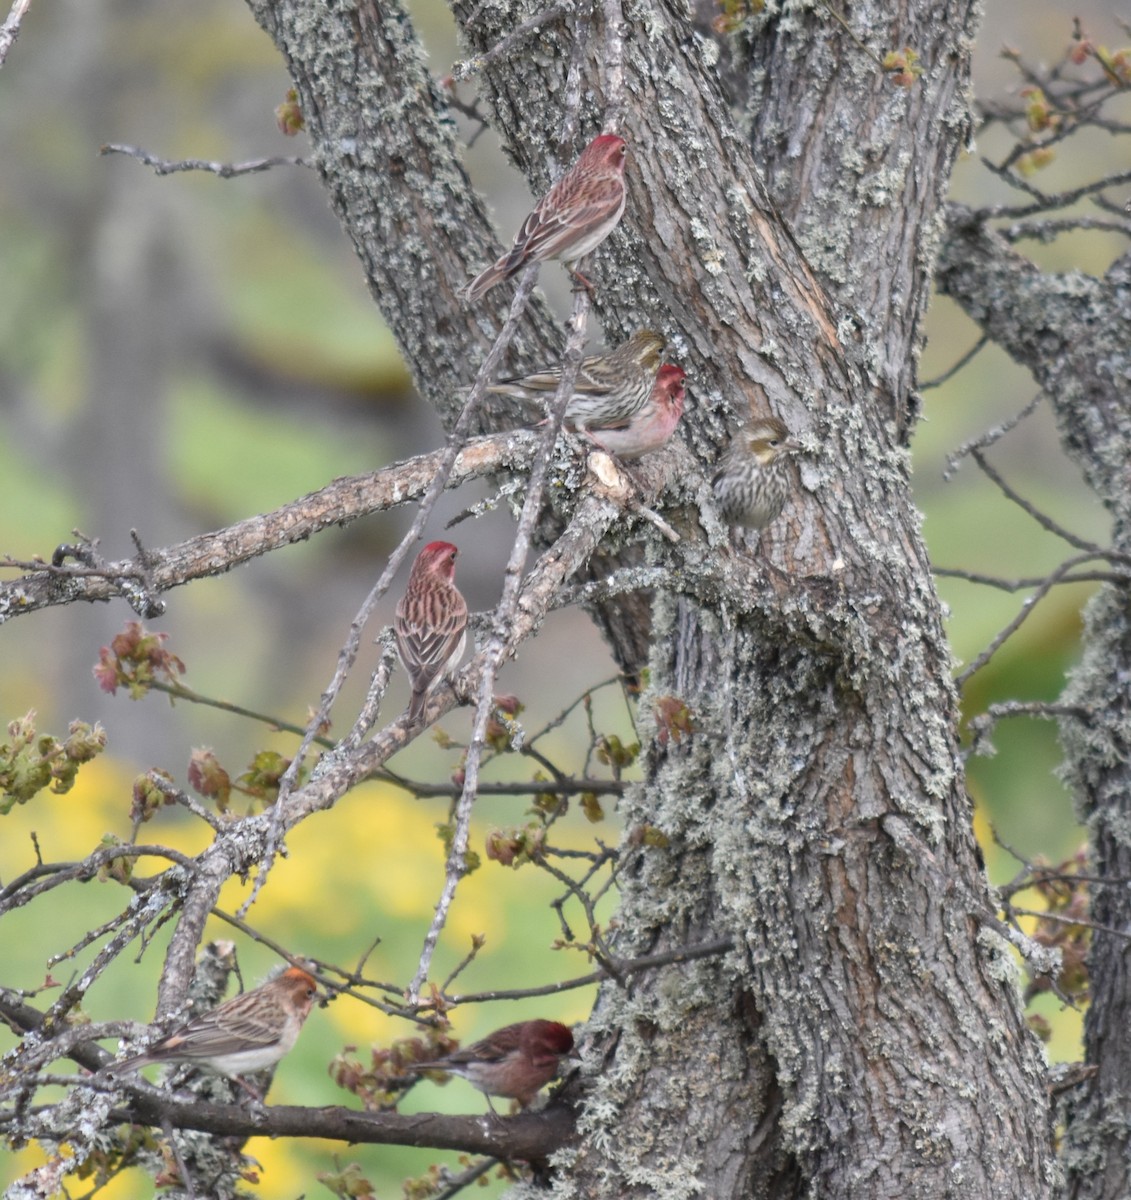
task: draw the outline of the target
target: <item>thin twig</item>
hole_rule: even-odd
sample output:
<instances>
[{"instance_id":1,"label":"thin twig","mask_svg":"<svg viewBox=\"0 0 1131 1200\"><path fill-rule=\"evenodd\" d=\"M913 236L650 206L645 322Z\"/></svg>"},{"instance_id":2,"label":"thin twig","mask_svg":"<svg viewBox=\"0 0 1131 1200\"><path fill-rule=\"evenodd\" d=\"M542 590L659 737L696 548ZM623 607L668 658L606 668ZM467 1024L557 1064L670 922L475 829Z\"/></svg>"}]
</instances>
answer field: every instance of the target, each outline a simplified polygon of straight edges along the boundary
<instances>
[{"instance_id":1,"label":"thin twig","mask_svg":"<svg viewBox=\"0 0 1131 1200\"><path fill-rule=\"evenodd\" d=\"M430 1200L450 1200L487 1173L502 1160L494 1157L486 1157L451 1179L443 1191L433 1196Z\"/></svg>"},{"instance_id":2,"label":"thin twig","mask_svg":"<svg viewBox=\"0 0 1131 1200\"><path fill-rule=\"evenodd\" d=\"M1036 910L1025 907L1014 906L1010 903L1007 907L1008 912L1015 915L1035 917L1056 924L1106 933L1111 936L1131 941L1131 931L1110 926L1097 922L1089 918L1069 917L1046 910Z\"/></svg>"},{"instance_id":3,"label":"thin twig","mask_svg":"<svg viewBox=\"0 0 1131 1200\"><path fill-rule=\"evenodd\" d=\"M167 1116L162 1119L162 1127L169 1145L188 1199L195 1200L196 1194L192 1178L175 1137L171 1121Z\"/></svg>"},{"instance_id":4,"label":"thin twig","mask_svg":"<svg viewBox=\"0 0 1131 1200\"><path fill-rule=\"evenodd\" d=\"M885 71L883 60L871 49L853 32L844 16L834 8L826 0L822 4L823 8L834 20L838 22L852 41L857 45L859 49L874 61L882 72Z\"/></svg>"},{"instance_id":5,"label":"thin twig","mask_svg":"<svg viewBox=\"0 0 1131 1200\"><path fill-rule=\"evenodd\" d=\"M133 158L152 168L158 176L190 171L202 171L226 179L269 170L281 166L296 166L309 167L313 165L310 161L299 156L275 156L232 163L196 159L176 160L164 160L138 147L119 144L105 144L100 149L100 155L123 154Z\"/></svg>"},{"instance_id":6,"label":"thin twig","mask_svg":"<svg viewBox=\"0 0 1131 1200\"><path fill-rule=\"evenodd\" d=\"M591 985L612 977L603 967L585 975L556 983L530 988L500 990L444 996L444 1001L454 1007L461 1004L484 1003L502 1000L521 1000L553 995ZM632 960L614 959L617 972L624 976L646 972L665 966L725 954L736 948L732 938L724 938L712 942L680 947L673 950L640 957Z\"/></svg>"},{"instance_id":7,"label":"thin twig","mask_svg":"<svg viewBox=\"0 0 1131 1200\"><path fill-rule=\"evenodd\" d=\"M552 418L545 426L531 472L515 538L504 574L503 590L494 615L492 636L487 647L464 768L464 787L453 814L453 835L440 897L422 947L419 963L408 992L409 1004L416 1004L459 881L465 873L471 811L476 794L481 760L486 744L486 730L493 708L494 683L506 653L525 563L542 503L548 467L581 361L588 307L587 293L582 289L575 294L574 311L558 389L554 399ZM511 311L513 315L520 299L517 295Z\"/></svg>"},{"instance_id":8,"label":"thin twig","mask_svg":"<svg viewBox=\"0 0 1131 1200\"><path fill-rule=\"evenodd\" d=\"M975 210L973 215L976 222L982 222L993 219L1009 218L1015 220L1039 214L1053 209L1066 207L1098 191L1131 182L1131 171L1120 172L1062 193L1051 195L1041 192L1031 184L1020 180L1012 174L987 162L987 167L1013 184L1038 198L1034 204L1023 206L998 205L988 206Z\"/></svg>"},{"instance_id":9,"label":"thin twig","mask_svg":"<svg viewBox=\"0 0 1131 1200\"><path fill-rule=\"evenodd\" d=\"M956 678L956 683L959 688L963 687L970 677L986 665L1004 642L1013 634L1034 611L1038 603L1052 588L1071 564L1065 563L1052 572L1030 597L1026 599L1017 614L995 637L986 649L964 670Z\"/></svg>"},{"instance_id":10,"label":"thin twig","mask_svg":"<svg viewBox=\"0 0 1131 1200\"><path fill-rule=\"evenodd\" d=\"M991 587L1008 592L1014 592L1040 586L1046 577L1035 577L1010 580L958 568L933 567L932 573L941 577L960 579L969 582ZM1116 570L1110 571L1100 571L1096 570L1063 576L1056 581L1058 586L1091 582L1126 583L1131 576L1128 572ZM1071 561L1077 562L1090 561L1096 556L1089 554L1080 556Z\"/></svg>"},{"instance_id":11,"label":"thin twig","mask_svg":"<svg viewBox=\"0 0 1131 1200\"><path fill-rule=\"evenodd\" d=\"M1060 538L1079 550L1086 551L1097 557L1107 557L1100 546L1068 531L1025 499L1011 487L997 470L991 466L980 449L976 447L971 449L970 453L981 469L998 487L1007 498L1011 500L1049 532Z\"/></svg>"},{"instance_id":12,"label":"thin twig","mask_svg":"<svg viewBox=\"0 0 1131 1200\"><path fill-rule=\"evenodd\" d=\"M504 55L538 29L573 9L572 3L558 3L548 7L517 26L487 51L471 59L454 62L450 72L451 78L456 81L463 81L482 71L489 64ZM472 23L470 18L464 25L468 26Z\"/></svg>"},{"instance_id":13,"label":"thin twig","mask_svg":"<svg viewBox=\"0 0 1131 1200\"><path fill-rule=\"evenodd\" d=\"M150 689L164 693L175 699L214 708L218 710L245 717L266 725L276 731L292 733L301 736L305 733L305 727L268 714L226 701L203 695L177 681L170 683L152 679L147 685ZM316 737L316 743L331 749L335 744L333 740L325 737Z\"/></svg>"},{"instance_id":14,"label":"thin twig","mask_svg":"<svg viewBox=\"0 0 1131 1200\"><path fill-rule=\"evenodd\" d=\"M601 780L590 778L563 778L552 780L534 780L509 783L479 783L477 793L481 796L527 796L543 794L570 796L588 794L615 796L623 796L630 784L619 780ZM405 781L398 784L418 799L448 797L455 798L463 792L457 784L433 784Z\"/></svg>"},{"instance_id":15,"label":"thin twig","mask_svg":"<svg viewBox=\"0 0 1131 1200\"><path fill-rule=\"evenodd\" d=\"M964 354L948 369L938 376L928 381L919 384L918 390L922 392L939 387L950 379L965 367L989 342L989 334L983 333L971 348Z\"/></svg>"},{"instance_id":16,"label":"thin twig","mask_svg":"<svg viewBox=\"0 0 1131 1200\"><path fill-rule=\"evenodd\" d=\"M446 449L434 476L419 505L412 524L391 556L385 569L363 603L351 626L330 683L321 696L318 709L307 728L303 740L281 780L265 857L256 875L252 890L241 911L245 913L257 896L273 864L282 830L286 801L294 787L304 758L319 731L329 724L331 709L356 659L360 644L361 632L413 544L418 540L464 446L472 420L516 332L534 284L537 268L533 264L523 272L507 320L480 367L464 405L449 434Z\"/></svg>"},{"instance_id":17,"label":"thin twig","mask_svg":"<svg viewBox=\"0 0 1131 1200\"><path fill-rule=\"evenodd\" d=\"M944 480L949 480L955 473L962 459L979 449L988 447L997 441L1031 415L1044 396L1044 392L1038 392L1017 414L998 425L991 428L974 439L963 444L948 456L947 467L943 474Z\"/></svg>"},{"instance_id":18,"label":"thin twig","mask_svg":"<svg viewBox=\"0 0 1131 1200\"><path fill-rule=\"evenodd\" d=\"M445 994L451 985L476 958L485 943L485 938L478 936L473 936L471 940L471 948L461 961L456 965L440 986L440 994Z\"/></svg>"},{"instance_id":19,"label":"thin twig","mask_svg":"<svg viewBox=\"0 0 1131 1200\"><path fill-rule=\"evenodd\" d=\"M21 23L30 6L31 0L15 0L9 14L0 30L0 68L4 65L8 54L18 37Z\"/></svg>"},{"instance_id":20,"label":"thin twig","mask_svg":"<svg viewBox=\"0 0 1131 1200\"><path fill-rule=\"evenodd\" d=\"M353 751L376 724L380 713L380 706L388 686L396 657L392 631L386 627L378 641L381 646L381 655L372 675L366 698L351 730L342 743L342 748L347 752Z\"/></svg>"},{"instance_id":21,"label":"thin twig","mask_svg":"<svg viewBox=\"0 0 1131 1200\"><path fill-rule=\"evenodd\" d=\"M1038 240L1043 243L1051 242L1059 234L1065 232L1090 231L1112 232L1131 238L1131 223L1125 220L1108 221L1100 218L1084 217L1067 217L1055 220L1044 220L1032 222L1018 222L999 231L1004 240L1012 244L1028 239Z\"/></svg>"},{"instance_id":22,"label":"thin twig","mask_svg":"<svg viewBox=\"0 0 1131 1200\"><path fill-rule=\"evenodd\" d=\"M1027 716L1045 719L1055 719L1068 716L1090 724L1094 714L1086 706L1041 702L1006 701L988 706L986 711L972 718L969 724L972 736L969 753L973 755L986 755L994 752L990 738L998 721L1006 717Z\"/></svg>"}]
</instances>

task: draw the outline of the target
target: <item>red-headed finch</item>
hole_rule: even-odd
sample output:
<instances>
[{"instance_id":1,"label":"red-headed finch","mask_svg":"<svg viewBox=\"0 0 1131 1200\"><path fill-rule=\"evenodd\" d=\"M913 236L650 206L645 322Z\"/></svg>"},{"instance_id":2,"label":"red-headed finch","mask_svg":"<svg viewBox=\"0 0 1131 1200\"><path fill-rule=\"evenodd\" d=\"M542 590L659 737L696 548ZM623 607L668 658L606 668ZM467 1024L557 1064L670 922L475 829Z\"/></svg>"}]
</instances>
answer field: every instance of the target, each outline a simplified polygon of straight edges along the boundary
<instances>
[{"instance_id":1,"label":"red-headed finch","mask_svg":"<svg viewBox=\"0 0 1131 1200\"><path fill-rule=\"evenodd\" d=\"M552 187L525 220L510 251L476 277L465 289L467 299L474 302L496 284L516 273L528 263L555 260L561 260L570 272L588 288L588 282L573 266L604 240L620 221L625 205L624 170L627 143L620 136L603 133L588 144L574 164Z\"/></svg>"},{"instance_id":2,"label":"red-headed finch","mask_svg":"<svg viewBox=\"0 0 1131 1200\"><path fill-rule=\"evenodd\" d=\"M464 652L468 611L464 598L454 583L455 561L459 550L449 542L436 541L428 544L420 551L411 569L405 593L395 609L394 630L399 654L410 680L412 691L408 712L409 720L415 724L421 719L429 692L443 677L457 666Z\"/></svg>"},{"instance_id":3,"label":"red-headed finch","mask_svg":"<svg viewBox=\"0 0 1131 1200\"><path fill-rule=\"evenodd\" d=\"M488 1097L495 1096L516 1100L525 1109L542 1088L558 1075L562 1059L573 1055L574 1039L570 1028L558 1022L536 1019L505 1026L481 1040L442 1058L414 1064L409 1070L416 1072L438 1070L461 1076Z\"/></svg>"},{"instance_id":4,"label":"red-headed finch","mask_svg":"<svg viewBox=\"0 0 1131 1200\"><path fill-rule=\"evenodd\" d=\"M686 395L686 375L681 367L665 363L659 370L649 397L645 404L628 420L606 426L589 425L584 431L597 445L623 460L633 460L660 448L670 439L683 412Z\"/></svg>"},{"instance_id":5,"label":"red-headed finch","mask_svg":"<svg viewBox=\"0 0 1131 1200\"><path fill-rule=\"evenodd\" d=\"M303 969L291 967L259 987L231 998L213 1010L193 1019L140 1054L111 1065L110 1072L118 1074L151 1064L178 1061L197 1065L233 1079L257 1096L242 1077L273 1066L292 1049L318 993L315 979Z\"/></svg>"},{"instance_id":6,"label":"red-headed finch","mask_svg":"<svg viewBox=\"0 0 1131 1200\"><path fill-rule=\"evenodd\" d=\"M787 499L789 484L786 462L788 456L801 450L800 444L792 438L784 423L773 417L755 419L736 432L712 480L712 486L722 514L728 524L749 529L761 529L779 516Z\"/></svg>"},{"instance_id":7,"label":"red-headed finch","mask_svg":"<svg viewBox=\"0 0 1131 1200\"><path fill-rule=\"evenodd\" d=\"M564 416L564 424L575 429L600 428L628 420L648 402L662 359L664 338L654 330L641 329L612 351L586 358L580 364ZM502 381L489 387L488 391L538 403L544 408L552 403L562 375L560 364L524 377Z\"/></svg>"}]
</instances>

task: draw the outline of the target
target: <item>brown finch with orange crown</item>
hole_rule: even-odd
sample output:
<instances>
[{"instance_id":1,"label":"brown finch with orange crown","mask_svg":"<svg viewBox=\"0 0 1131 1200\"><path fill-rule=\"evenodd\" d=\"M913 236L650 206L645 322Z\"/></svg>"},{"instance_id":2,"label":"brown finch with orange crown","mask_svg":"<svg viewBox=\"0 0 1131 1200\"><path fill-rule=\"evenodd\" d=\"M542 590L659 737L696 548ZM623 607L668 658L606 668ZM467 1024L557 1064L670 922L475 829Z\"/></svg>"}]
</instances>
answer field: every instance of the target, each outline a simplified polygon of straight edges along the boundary
<instances>
[{"instance_id":1,"label":"brown finch with orange crown","mask_svg":"<svg viewBox=\"0 0 1131 1200\"><path fill-rule=\"evenodd\" d=\"M231 998L213 1010L195 1018L137 1055L109 1066L114 1075L155 1063L184 1062L203 1067L236 1081L258 1099L262 1098L242 1076L275 1066L293 1047L318 993L315 979L307 972L293 966L261 986Z\"/></svg>"},{"instance_id":2,"label":"brown finch with orange crown","mask_svg":"<svg viewBox=\"0 0 1131 1200\"><path fill-rule=\"evenodd\" d=\"M590 283L574 266L606 238L618 224L624 211L626 194L624 180L626 142L615 134L602 134L589 143L574 164L549 191L525 220L510 251L476 277L465 289L466 298L473 302L502 280L509 278L529 263L560 259L575 279L591 291Z\"/></svg>"},{"instance_id":3,"label":"brown finch with orange crown","mask_svg":"<svg viewBox=\"0 0 1131 1200\"><path fill-rule=\"evenodd\" d=\"M451 542L435 541L425 546L414 561L404 595L395 609L394 630L399 654L413 688L407 716L414 725L420 721L431 689L459 664L465 649L468 611L464 598L454 583L455 561L459 551Z\"/></svg>"}]
</instances>

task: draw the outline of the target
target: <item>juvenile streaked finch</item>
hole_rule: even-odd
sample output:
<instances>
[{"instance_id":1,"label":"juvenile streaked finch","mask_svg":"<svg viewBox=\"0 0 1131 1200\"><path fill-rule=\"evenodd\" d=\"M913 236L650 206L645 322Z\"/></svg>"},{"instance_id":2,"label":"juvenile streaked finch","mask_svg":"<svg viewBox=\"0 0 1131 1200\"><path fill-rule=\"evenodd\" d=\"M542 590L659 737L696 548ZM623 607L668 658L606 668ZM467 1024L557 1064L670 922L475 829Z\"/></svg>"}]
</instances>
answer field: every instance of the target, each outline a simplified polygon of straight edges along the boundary
<instances>
[{"instance_id":1,"label":"juvenile streaked finch","mask_svg":"<svg viewBox=\"0 0 1131 1200\"><path fill-rule=\"evenodd\" d=\"M405 593L395 609L394 628L399 655L409 677L412 693L408 711L409 720L415 724L420 721L431 689L448 673L457 666L464 652L468 611L464 598L454 583L455 561L459 550L450 542L436 541L428 544L420 551L411 569Z\"/></svg>"},{"instance_id":2,"label":"juvenile streaked finch","mask_svg":"<svg viewBox=\"0 0 1131 1200\"><path fill-rule=\"evenodd\" d=\"M254 1095L258 1093L241 1077L274 1066L293 1048L318 993L315 979L303 969L292 967L261 986L231 998L213 1010L195 1018L142 1053L109 1066L115 1075L151 1064L176 1061L190 1063L234 1079Z\"/></svg>"},{"instance_id":3,"label":"juvenile streaked finch","mask_svg":"<svg viewBox=\"0 0 1131 1200\"><path fill-rule=\"evenodd\" d=\"M786 458L802 448L792 437L784 423L773 417L755 419L736 432L712 480L712 486L722 514L728 524L749 529L761 529L777 518L784 508L789 488Z\"/></svg>"},{"instance_id":4,"label":"juvenile streaked finch","mask_svg":"<svg viewBox=\"0 0 1131 1200\"><path fill-rule=\"evenodd\" d=\"M535 1019L506 1026L471 1045L439 1059L418 1063L407 1069L416 1072L438 1070L461 1076L487 1096L489 1105L491 1096L516 1099L523 1108L528 1107L538 1092L559 1074L562 1059L571 1056L574 1048L574 1038L569 1028L559 1022Z\"/></svg>"},{"instance_id":5,"label":"juvenile streaked finch","mask_svg":"<svg viewBox=\"0 0 1131 1200\"><path fill-rule=\"evenodd\" d=\"M604 426L590 425L583 430L591 440L603 449L623 460L634 460L663 446L670 438L683 412L686 395L686 374L681 367L665 363L659 370L649 397L645 404L629 418L616 424Z\"/></svg>"},{"instance_id":6,"label":"juvenile streaked finch","mask_svg":"<svg viewBox=\"0 0 1131 1200\"><path fill-rule=\"evenodd\" d=\"M630 419L648 400L663 357L664 338L654 330L641 329L613 350L584 359L579 367L564 417L565 425L578 430L606 427ZM501 381L486 390L538 403L544 408L552 402L562 375L562 366L558 364L524 377Z\"/></svg>"},{"instance_id":7,"label":"juvenile streaked finch","mask_svg":"<svg viewBox=\"0 0 1131 1200\"><path fill-rule=\"evenodd\" d=\"M597 137L583 150L575 163L552 187L525 220L510 251L476 277L464 291L469 301L477 300L496 284L516 273L528 263L549 260L561 260L573 276L588 288L590 283L575 268L575 264L597 246L612 232L623 214L626 196L624 178L626 143L620 136L604 134Z\"/></svg>"}]
</instances>

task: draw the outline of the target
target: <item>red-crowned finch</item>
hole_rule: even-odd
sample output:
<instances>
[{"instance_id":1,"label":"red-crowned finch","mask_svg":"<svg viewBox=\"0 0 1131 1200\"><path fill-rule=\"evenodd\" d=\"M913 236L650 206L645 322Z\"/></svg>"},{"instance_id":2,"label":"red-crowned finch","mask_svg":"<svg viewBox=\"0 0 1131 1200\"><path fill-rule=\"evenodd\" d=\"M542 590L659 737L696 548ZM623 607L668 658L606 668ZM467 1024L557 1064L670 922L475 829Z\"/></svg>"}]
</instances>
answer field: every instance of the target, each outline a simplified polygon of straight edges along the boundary
<instances>
[{"instance_id":1,"label":"red-crowned finch","mask_svg":"<svg viewBox=\"0 0 1131 1200\"><path fill-rule=\"evenodd\" d=\"M787 457L801 449L800 443L791 438L788 428L775 417L755 419L736 432L712 480L712 486L724 519L731 525L760 530L779 516L787 500L789 481L786 466Z\"/></svg>"},{"instance_id":2,"label":"red-crowned finch","mask_svg":"<svg viewBox=\"0 0 1131 1200\"><path fill-rule=\"evenodd\" d=\"M540 1089L557 1076L563 1058L571 1056L574 1048L574 1038L569 1028L558 1022L536 1019L505 1026L472 1045L439 1059L414 1064L409 1070L416 1072L438 1070L461 1076L490 1098L494 1096L517 1100L523 1108L528 1107Z\"/></svg>"},{"instance_id":3,"label":"red-crowned finch","mask_svg":"<svg viewBox=\"0 0 1131 1200\"><path fill-rule=\"evenodd\" d=\"M683 412L686 395L686 375L682 368L671 364L664 364L659 371L647 402L629 420L607 426L589 426L584 431L592 441L605 450L623 460L634 460L663 446L670 438Z\"/></svg>"},{"instance_id":4,"label":"red-crowned finch","mask_svg":"<svg viewBox=\"0 0 1131 1200\"><path fill-rule=\"evenodd\" d=\"M274 1066L292 1049L318 993L315 979L303 969L291 967L259 987L231 998L213 1010L193 1019L140 1054L110 1066L111 1073L118 1074L154 1063L178 1061L194 1064L236 1080L254 1095L259 1096L242 1076Z\"/></svg>"},{"instance_id":5,"label":"red-crowned finch","mask_svg":"<svg viewBox=\"0 0 1131 1200\"><path fill-rule=\"evenodd\" d=\"M454 583L455 561L459 550L450 543L437 540L425 546L414 561L405 592L395 609L394 628L399 655L409 677L412 691L408 714L409 720L414 724L420 721L430 690L459 663L465 648L468 611L464 598Z\"/></svg>"},{"instance_id":6,"label":"red-crowned finch","mask_svg":"<svg viewBox=\"0 0 1131 1200\"><path fill-rule=\"evenodd\" d=\"M586 358L580 364L564 416L565 425L578 430L607 427L626 421L639 411L648 401L662 358L664 338L654 330L641 329L612 351ZM501 381L486 390L538 403L544 408L552 403L562 375L560 364L524 377Z\"/></svg>"},{"instance_id":7,"label":"red-crowned finch","mask_svg":"<svg viewBox=\"0 0 1131 1200\"><path fill-rule=\"evenodd\" d=\"M475 301L496 284L513 275L528 263L560 259L575 278L588 287L588 282L573 266L604 240L620 221L625 205L624 170L627 143L621 137L605 133L595 138L582 152L576 162L551 188L525 220L510 251L476 277L466 288L465 294L469 301Z\"/></svg>"}]
</instances>

